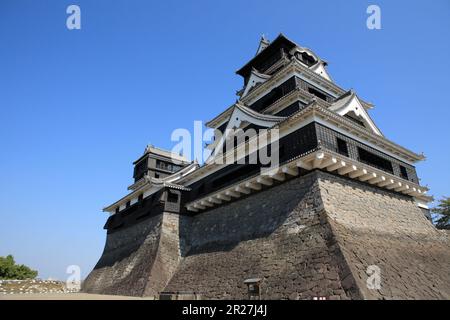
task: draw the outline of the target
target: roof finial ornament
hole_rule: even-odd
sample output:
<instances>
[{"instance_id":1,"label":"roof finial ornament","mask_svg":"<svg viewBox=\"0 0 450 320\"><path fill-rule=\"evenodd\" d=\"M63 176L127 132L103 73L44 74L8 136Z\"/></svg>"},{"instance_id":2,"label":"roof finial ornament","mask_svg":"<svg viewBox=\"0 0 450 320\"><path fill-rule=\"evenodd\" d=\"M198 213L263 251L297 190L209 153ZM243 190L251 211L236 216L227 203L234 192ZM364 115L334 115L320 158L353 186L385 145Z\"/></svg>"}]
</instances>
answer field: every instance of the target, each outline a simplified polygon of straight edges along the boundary
<instances>
[{"instance_id":1,"label":"roof finial ornament","mask_svg":"<svg viewBox=\"0 0 450 320\"><path fill-rule=\"evenodd\" d=\"M150 151L150 149L154 147L153 145L149 143L149 145L148 143L145 149L144 154Z\"/></svg>"},{"instance_id":2,"label":"roof finial ornament","mask_svg":"<svg viewBox=\"0 0 450 320\"><path fill-rule=\"evenodd\" d=\"M257 50L256 55L258 54L262 51L267 47L270 45L270 41L266 38L264 34L262 34L261 37L259 45Z\"/></svg>"},{"instance_id":3,"label":"roof finial ornament","mask_svg":"<svg viewBox=\"0 0 450 320\"><path fill-rule=\"evenodd\" d=\"M261 41L268 42L270 41L266 38L266 37L264 33L261 35Z\"/></svg>"}]
</instances>

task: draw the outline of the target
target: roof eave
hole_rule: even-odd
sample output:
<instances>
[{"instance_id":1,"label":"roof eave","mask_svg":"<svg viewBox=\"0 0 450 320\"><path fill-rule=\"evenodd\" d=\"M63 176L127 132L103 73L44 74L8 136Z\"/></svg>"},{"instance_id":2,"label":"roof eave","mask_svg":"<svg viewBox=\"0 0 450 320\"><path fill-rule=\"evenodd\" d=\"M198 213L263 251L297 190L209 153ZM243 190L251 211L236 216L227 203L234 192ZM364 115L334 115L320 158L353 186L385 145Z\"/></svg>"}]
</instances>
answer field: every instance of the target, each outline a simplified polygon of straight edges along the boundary
<instances>
[{"instance_id":1,"label":"roof eave","mask_svg":"<svg viewBox=\"0 0 450 320\"><path fill-rule=\"evenodd\" d=\"M396 150L404 155L405 158L410 159L410 161L414 163L425 159L424 155L418 154L390 140L383 136L378 136L364 128L360 128L360 127L354 124L349 120L342 116L332 111L326 109L321 106L315 101L313 101L306 107L280 123L278 124L281 125L286 122L294 121L298 118L300 114L306 114L310 112L314 114L318 112L326 115L330 115L334 117L339 121L361 132L368 136L371 136L376 139L381 141L381 142L389 145Z\"/></svg>"},{"instance_id":2,"label":"roof eave","mask_svg":"<svg viewBox=\"0 0 450 320\"><path fill-rule=\"evenodd\" d=\"M246 69L259 57L261 53L266 52L267 52L267 50L274 46L274 44L280 41L280 39L283 39L289 42L295 46L299 46L296 43L289 39L281 33L267 46L267 47L256 55L242 67L235 72L237 74L243 76L245 76L244 71Z\"/></svg>"}]
</instances>

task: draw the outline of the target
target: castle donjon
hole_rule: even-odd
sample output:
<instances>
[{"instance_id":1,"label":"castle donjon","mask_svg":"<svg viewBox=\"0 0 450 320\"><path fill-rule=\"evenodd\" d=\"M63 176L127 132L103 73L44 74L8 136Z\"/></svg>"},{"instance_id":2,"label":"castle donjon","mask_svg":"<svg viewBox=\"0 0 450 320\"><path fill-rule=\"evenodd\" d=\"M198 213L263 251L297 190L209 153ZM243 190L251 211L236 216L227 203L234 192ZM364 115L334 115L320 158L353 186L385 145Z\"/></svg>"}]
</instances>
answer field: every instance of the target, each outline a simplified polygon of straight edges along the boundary
<instances>
[{"instance_id":1,"label":"castle donjon","mask_svg":"<svg viewBox=\"0 0 450 320\"><path fill-rule=\"evenodd\" d=\"M149 145L142 156L134 162L134 182L128 187L129 193L103 210L110 214L105 226L107 237L103 254L83 285L84 292L120 295L212 299L313 299L319 297L327 299L450 299L450 233L436 229L429 220L427 187L421 184L414 166L425 157L388 139L371 118L370 111L374 106L354 91L342 89L327 73L327 63L309 49L296 44L281 34L271 42L262 37L254 57L236 72L243 78L243 88L237 92L238 100L206 124L218 133L210 147L212 156L201 165L189 161L182 156ZM277 155L277 167L260 161L249 161L262 151ZM238 128L243 132L257 132L239 141L234 148L225 148ZM266 143L251 144L264 134L269 142L276 135L276 146Z\"/></svg>"}]
</instances>

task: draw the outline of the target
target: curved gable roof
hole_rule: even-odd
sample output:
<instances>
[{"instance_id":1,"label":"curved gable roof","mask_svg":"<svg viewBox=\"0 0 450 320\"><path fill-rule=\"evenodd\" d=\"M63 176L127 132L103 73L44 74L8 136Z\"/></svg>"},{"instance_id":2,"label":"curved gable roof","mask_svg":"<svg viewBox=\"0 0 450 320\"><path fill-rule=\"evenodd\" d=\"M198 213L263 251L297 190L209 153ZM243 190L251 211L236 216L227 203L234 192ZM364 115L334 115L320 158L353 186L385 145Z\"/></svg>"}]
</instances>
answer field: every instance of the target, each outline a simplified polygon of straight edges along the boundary
<instances>
[{"instance_id":1,"label":"curved gable roof","mask_svg":"<svg viewBox=\"0 0 450 320\"><path fill-rule=\"evenodd\" d=\"M206 162L211 161L222 149L223 145L231 131L236 128L240 128L244 122L254 124L261 127L267 128L271 128L276 124L286 119L286 117L283 117L266 114L262 114L255 111L247 107L238 101L233 107L231 114L228 119L227 126L219 140L212 146L213 150L210 157L208 158Z\"/></svg>"},{"instance_id":2,"label":"curved gable roof","mask_svg":"<svg viewBox=\"0 0 450 320\"><path fill-rule=\"evenodd\" d=\"M369 129L374 133L380 136L384 136L383 135L370 116L354 91L350 90L343 95L332 104L328 109L337 113L342 116L350 114L354 114L364 125L368 129Z\"/></svg>"}]
</instances>

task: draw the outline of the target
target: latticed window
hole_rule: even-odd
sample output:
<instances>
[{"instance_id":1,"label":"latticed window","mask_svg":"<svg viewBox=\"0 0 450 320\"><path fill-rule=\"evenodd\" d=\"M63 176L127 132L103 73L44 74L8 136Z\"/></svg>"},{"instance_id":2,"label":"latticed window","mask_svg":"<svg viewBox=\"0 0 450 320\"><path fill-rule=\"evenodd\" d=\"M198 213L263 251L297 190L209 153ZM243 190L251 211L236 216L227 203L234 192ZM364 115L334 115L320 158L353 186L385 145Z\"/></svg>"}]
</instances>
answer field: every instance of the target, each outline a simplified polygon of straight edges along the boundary
<instances>
[{"instance_id":1,"label":"latticed window","mask_svg":"<svg viewBox=\"0 0 450 320\"><path fill-rule=\"evenodd\" d=\"M348 149L347 142L341 139L337 138L337 149L339 153L348 157L349 153L348 154Z\"/></svg>"},{"instance_id":2,"label":"latticed window","mask_svg":"<svg viewBox=\"0 0 450 320\"><path fill-rule=\"evenodd\" d=\"M359 161L370 165L385 171L392 173L394 173L392 163L389 161L376 155L375 154L358 147Z\"/></svg>"},{"instance_id":3,"label":"latticed window","mask_svg":"<svg viewBox=\"0 0 450 320\"><path fill-rule=\"evenodd\" d=\"M409 179L406 167L405 167L401 165L399 166L400 168L400 176L404 179L408 180Z\"/></svg>"},{"instance_id":4,"label":"latticed window","mask_svg":"<svg viewBox=\"0 0 450 320\"><path fill-rule=\"evenodd\" d=\"M148 158L145 158L137 164L136 165L134 171L134 175L135 181L139 180L141 178L147 173L148 169Z\"/></svg>"},{"instance_id":5,"label":"latticed window","mask_svg":"<svg viewBox=\"0 0 450 320\"><path fill-rule=\"evenodd\" d=\"M295 77L291 77L286 81L279 86L273 89L267 94L258 100L249 107L256 111L260 111L266 108L282 97L286 95L290 92L294 90L296 85L296 81Z\"/></svg>"},{"instance_id":6,"label":"latticed window","mask_svg":"<svg viewBox=\"0 0 450 320\"><path fill-rule=\"evenodd\" d=\"M175 165L174 165L171 163L159 160L157 160L156 165L157 168L173 172L176 171L177 171L182 167Z\"/></svg>"},{"instance_id":7,"label":"latticed window","mask_svg":"<svg viewBox=\"0 0 450 320\"><path fill-rule=\"evenodd\" d=\"M168 190L167 199L168 202L173 203L177 203L178 201L178 194L170 190Z\"/></svg>"},{"instance_id":8,"label":"latticed window","mask_svg":"<svg viewBox=\"0 0 450 320\"><path fill-rule=\"evenodd\" d=\"M308 92L325 101L327 101L327 97L326 94L323 93L318 90L315 89L311 87L309 87L308 90Z\"/></svg>"}]
</instances>

